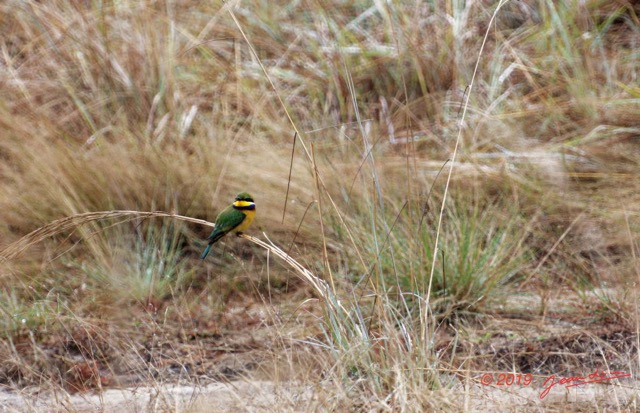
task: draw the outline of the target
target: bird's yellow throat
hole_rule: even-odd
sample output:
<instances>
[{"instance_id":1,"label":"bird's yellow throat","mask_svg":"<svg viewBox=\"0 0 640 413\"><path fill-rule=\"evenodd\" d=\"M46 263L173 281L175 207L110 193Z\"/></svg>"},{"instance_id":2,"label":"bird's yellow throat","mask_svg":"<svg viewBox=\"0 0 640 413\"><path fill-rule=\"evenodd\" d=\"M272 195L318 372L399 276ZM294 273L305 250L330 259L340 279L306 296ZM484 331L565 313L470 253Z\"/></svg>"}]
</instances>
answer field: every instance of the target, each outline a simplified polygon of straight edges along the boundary
<instances>
[{"instance_id":1,"label":"bird's yellow throat","mask_svg":"<svg viewBox=\"0 0 640 413\"><path fill-rule=\"evenodd\" d=\"M241 201L235 201L233 204L234 208L235 208L242 212L246 217L239 226L234 229L235 232L243 232L249 227L253 220L255 216L256 211L255 210L255 205L253 202Z\"/></svg>"},{"instance_id":2,"label":"bird's yellow throat","mask_svg":"<svg viewBox=\"0 0 640 413\"><path fill-rule=\"evenodd\" d=\"M233 203L233 206L238 209L253 209L255 208L255 204L256 203L247 201L239 200L238 200Z\"/></svg>"}]
</instances>

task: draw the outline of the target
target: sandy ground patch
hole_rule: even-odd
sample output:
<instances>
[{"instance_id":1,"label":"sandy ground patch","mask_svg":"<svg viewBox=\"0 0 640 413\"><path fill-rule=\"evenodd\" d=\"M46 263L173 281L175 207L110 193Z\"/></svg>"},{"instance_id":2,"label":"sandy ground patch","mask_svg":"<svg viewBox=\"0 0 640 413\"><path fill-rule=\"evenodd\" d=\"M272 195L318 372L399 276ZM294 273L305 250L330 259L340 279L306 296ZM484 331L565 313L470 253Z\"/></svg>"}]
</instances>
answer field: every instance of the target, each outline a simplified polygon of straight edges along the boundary
<instances>
[{"instance_id":1,"label":"sandy ground patch","mask_svg":"<svg viewBox=\"0 0 640 413\"><path fill-rule=\"evenodd\" d=\"M301 401L309 401L312 393L301 386L276 384L267 381L237 382L213 383L204 386L174 385L117 389L109 389L104 391L80 394L52 393L29 394L25 391L21 392L4 391L0 393L0 412L116 412L120 413L149 412L226 412L249 411L270 412L295 410L295 404Z\"/></svg>"},{"instance_id":2,"label":"sandy ground patch","mask_svg":"<svg viewBox=\"0 0 640 413\"><path fill-rule=\"evenodd\" d=\"M289 412L326 411L310 387L294 383L263 381L235 381L227 383L212 383L204 386L174 385L117 389L110 389L100 393L71 394L61 393L29 394L25 391L21 392L4 391L0 393L0 412L114 412L123 413L146 412L235 412L240 411L263 412ZM529 386L484 386L474 382L468 385L459 382L451 387L433 393L444 405L456 406L462 411L484 412L505 411L536 412L573 411L637 411L640 407L640 382L633 380L621 380L617 382L592 383L568 388L559 384L553 387L544 398L539 397L545 388L542 380L536 380Z\"/></svg>"}]
</instances>

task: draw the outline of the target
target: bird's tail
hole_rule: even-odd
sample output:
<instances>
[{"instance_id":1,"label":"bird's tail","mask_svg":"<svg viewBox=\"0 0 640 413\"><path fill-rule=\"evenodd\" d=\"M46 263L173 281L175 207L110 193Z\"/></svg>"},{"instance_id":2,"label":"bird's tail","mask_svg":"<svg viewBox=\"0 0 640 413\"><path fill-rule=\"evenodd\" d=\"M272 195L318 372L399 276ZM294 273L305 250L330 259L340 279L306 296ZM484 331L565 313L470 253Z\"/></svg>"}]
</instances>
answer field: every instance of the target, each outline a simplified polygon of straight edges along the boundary
<instances>
[{"instance_id":1,"label":"bird's tail","mask_svg":"<svg viewBox=\"0 0 640 413\"><path fill-rule=\"evenodd\" d=\"M201 256L201 259L204 260L210 251L212 247L213 244L209 244L204 251Z\"/></svg>"},{"instance_id":2,"label":"bird's tail","mask_svg":"<svg viewBox=\"0 0 640 413\"><path fill-rule=\"evenodd\" d=\"M208 238L208 245L205 250L201 256L201 259L204 260L210 251L212 247L213 244L223 237L223 236L227 233L223 232L214 231Z\"/></svg>"}]
</instances>

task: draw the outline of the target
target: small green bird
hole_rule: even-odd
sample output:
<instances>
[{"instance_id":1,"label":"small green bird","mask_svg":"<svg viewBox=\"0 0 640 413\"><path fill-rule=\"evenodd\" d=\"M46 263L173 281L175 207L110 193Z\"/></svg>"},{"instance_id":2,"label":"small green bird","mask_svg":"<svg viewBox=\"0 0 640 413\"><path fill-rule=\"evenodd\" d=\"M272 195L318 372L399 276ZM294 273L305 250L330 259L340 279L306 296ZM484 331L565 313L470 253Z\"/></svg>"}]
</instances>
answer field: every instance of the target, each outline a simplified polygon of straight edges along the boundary
<instances>
[{"instance_id":1,"label":"small green bird","mask_svg":"<svg viewBox=\"0 0 640 413\"><path fill-rule=\"evenodd\" d=\"M256 207L253 199L250 194L244 192L237 195L233 204L224 209L216 218L214 230L208 238L208 245L200 258L204 260L212 248L212 245L229 232L234 231L239 235L249 227L255 217Z\"/></svg>"}]
</instances>

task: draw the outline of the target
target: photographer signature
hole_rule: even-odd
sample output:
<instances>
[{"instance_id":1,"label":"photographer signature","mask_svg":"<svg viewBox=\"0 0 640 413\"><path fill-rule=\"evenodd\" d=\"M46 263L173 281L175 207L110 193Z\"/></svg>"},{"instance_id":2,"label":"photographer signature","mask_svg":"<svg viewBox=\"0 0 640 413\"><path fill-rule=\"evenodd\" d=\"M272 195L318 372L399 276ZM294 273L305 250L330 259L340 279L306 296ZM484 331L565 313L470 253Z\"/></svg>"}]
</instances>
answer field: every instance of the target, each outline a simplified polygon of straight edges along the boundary
<instances>
[{"instance_id":1,"label":"photographer signature","mask_svg":"<svg viewBox=\"0 0 640 413\"><path fill-rule=\"evenodd\" d=\"M556 385L563 385L567 388L579 386L591 383L597 383L631 376L631 374L617 371L608 373L604 372L599 372L597 368L594 372L586 376L561 377L559 378L554 375L548 376L543 385L544 389L540 394L540 399L544 399Z\"/></svg>"}]
</instances>

